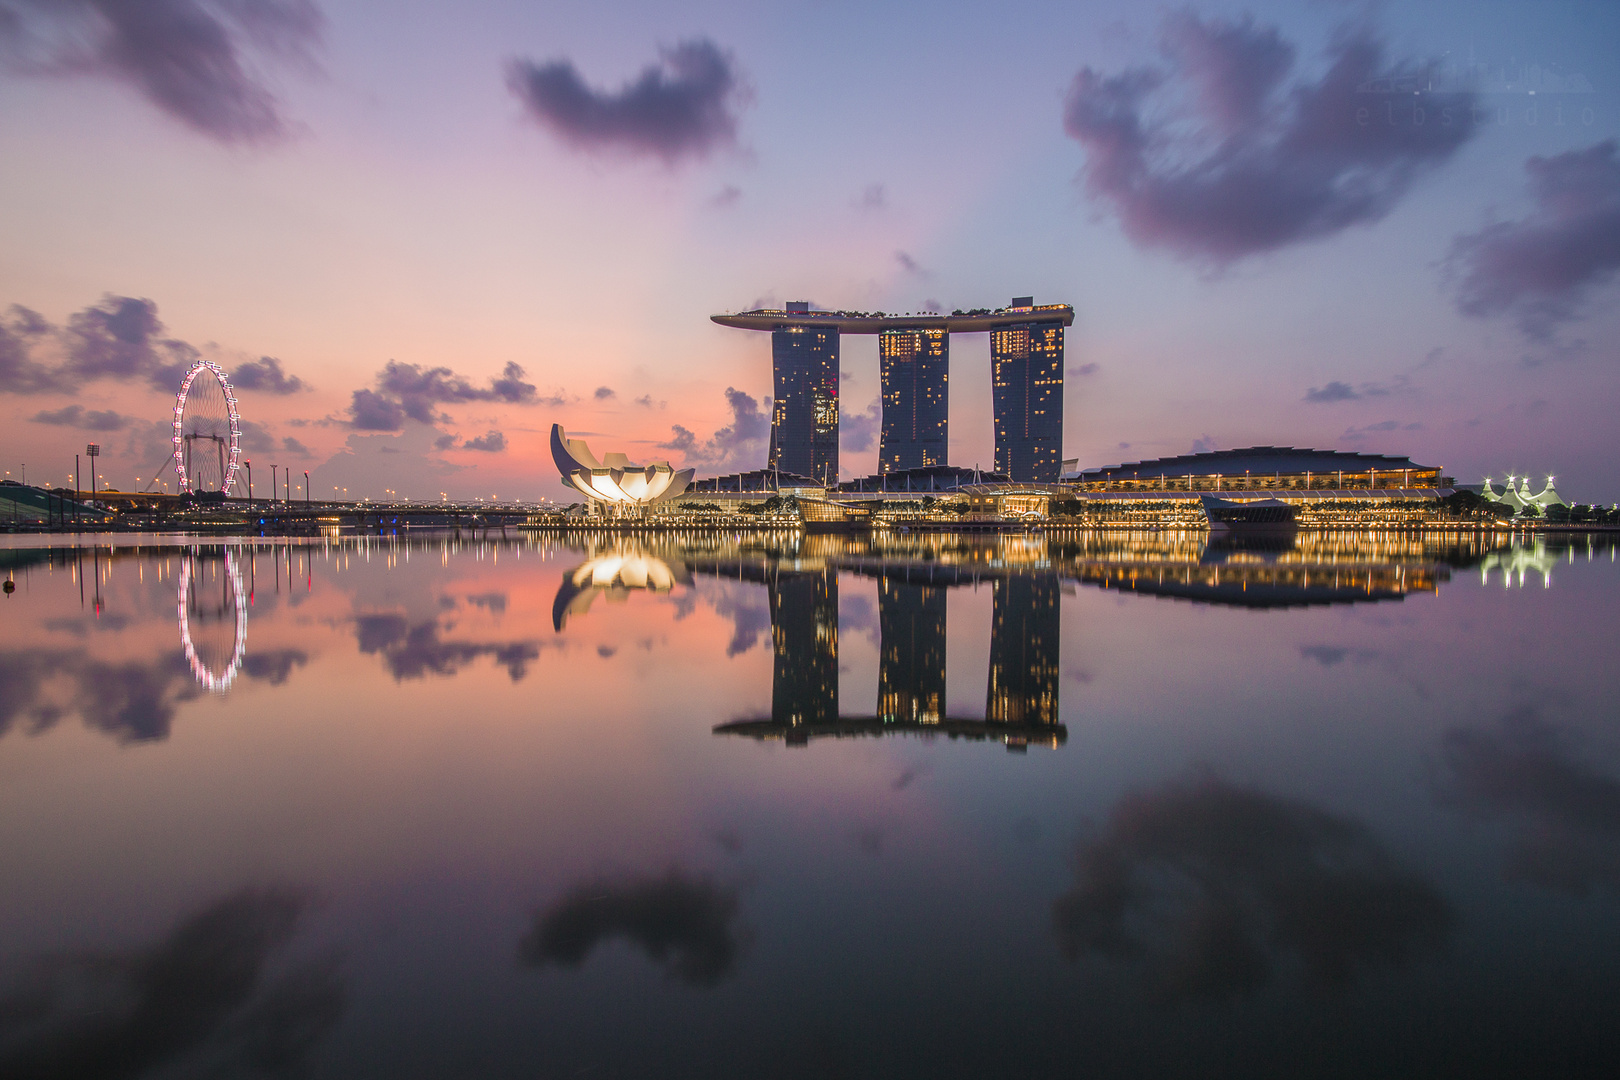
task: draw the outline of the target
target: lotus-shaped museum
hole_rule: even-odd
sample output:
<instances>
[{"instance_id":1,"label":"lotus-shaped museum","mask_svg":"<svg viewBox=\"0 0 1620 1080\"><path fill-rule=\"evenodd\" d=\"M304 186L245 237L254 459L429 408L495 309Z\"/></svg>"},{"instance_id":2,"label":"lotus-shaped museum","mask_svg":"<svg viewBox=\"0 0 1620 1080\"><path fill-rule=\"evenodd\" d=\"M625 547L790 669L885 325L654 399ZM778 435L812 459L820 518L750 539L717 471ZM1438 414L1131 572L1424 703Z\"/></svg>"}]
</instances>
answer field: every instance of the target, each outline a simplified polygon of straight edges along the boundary
<instances>
[{"instance_id":1,"label":"lotus-shaped museum","mask_svg":"<svg viewBox=\"0 0 1620 1080\"><path fill-rule=\"evenodd\" d=\"M590 501L617 507L639 507L676 497L686 490L694 475L694 469L673 470L667 461L654 462L644 466L633 465L624 453L609 453L599 462L583 440L568 438L561 424L554 424L551 435L551 449L565 486L582 494Z\"/></svg>"}]
</instances>

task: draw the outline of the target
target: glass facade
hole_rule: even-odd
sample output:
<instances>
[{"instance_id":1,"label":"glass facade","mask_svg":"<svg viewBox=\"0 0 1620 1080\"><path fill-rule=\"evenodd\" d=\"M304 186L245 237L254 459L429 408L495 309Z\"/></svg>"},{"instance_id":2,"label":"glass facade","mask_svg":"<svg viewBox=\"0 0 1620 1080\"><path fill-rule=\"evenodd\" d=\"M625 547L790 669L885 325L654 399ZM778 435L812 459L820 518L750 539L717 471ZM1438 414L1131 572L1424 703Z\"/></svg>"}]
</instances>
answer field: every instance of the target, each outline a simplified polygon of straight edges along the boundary
<instances>
[{"instance_id":1,"label":"glass facade","mask_svg":"<svg viewBox=\"0 0 1620 1080\"><path fill-rule=\"evenodd\" d=\"M1064 329L1062 322L1032 322L999 326L991 330L991 350L995 439L995 470L1018 482L1056 483L1060 476L1062 456Z\"/></svg>"},{"instance_id":2,"label":"glass facade","mask_svg":"<svg viewBox=\"0 0 1620 1080\"><path fill-rule=\"evenodd\" d=\"M839 332L836 327L780 326L772 332L774 396L768 468L810 477L824 484L837 483L839 473L838 420Z\"/></svg>"},{"instance_id":3,"label":"glass facade","mask_svg":"<svg viewBox=\"0 0 1620 1080\"><path fill-rule=\"evenodd\" d=\"M878 335L882 393L882 422L878 463L880 474L945 464L948 445L948 383L949 333L942 329L888 329Z\"/></svg>"}]
</instances>

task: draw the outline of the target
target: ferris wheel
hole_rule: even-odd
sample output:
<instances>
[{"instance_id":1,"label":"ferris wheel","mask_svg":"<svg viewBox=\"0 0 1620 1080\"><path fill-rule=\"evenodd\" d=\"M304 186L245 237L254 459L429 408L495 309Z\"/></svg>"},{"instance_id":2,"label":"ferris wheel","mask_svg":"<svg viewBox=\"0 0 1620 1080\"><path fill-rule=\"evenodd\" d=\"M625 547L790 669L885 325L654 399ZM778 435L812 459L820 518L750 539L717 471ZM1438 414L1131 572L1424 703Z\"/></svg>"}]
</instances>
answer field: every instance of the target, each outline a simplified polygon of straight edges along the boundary
<instances>
[{"instance_id":1,"label":"ferris wheel","mask_svg":"<svg viewBox=\"0 0 1620 1080\"><path fill-rule=\"evenodd\" d=\"M186 373L176 400L173 423L174 466L177 474L179 490L184 493L227 492L234 481L240 457L240 422L233 390L223 369L212 361L198 360Z\"/></svg>"}]
</instances>

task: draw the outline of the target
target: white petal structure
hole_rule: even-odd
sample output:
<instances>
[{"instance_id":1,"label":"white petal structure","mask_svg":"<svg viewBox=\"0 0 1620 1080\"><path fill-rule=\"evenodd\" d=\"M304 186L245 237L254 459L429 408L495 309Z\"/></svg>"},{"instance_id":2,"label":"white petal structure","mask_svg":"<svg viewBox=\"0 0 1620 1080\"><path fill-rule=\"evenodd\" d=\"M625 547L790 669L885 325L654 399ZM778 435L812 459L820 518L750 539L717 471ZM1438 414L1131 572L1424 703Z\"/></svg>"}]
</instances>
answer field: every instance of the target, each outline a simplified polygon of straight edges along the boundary
<instances>
[{"instance_id":1,"label":"white petal structure","mask_svg":"<svg viewBox=\"0 0 1620 1080\"><path fill-rule=\"evenodd\" d=\"M623 453L609 453L600 462L583 440L568 438L561 424L554 424L551 436L551 449L565 486L585 496L588 500L626 507L636 507L676 497L685 491L694 477L695 469L673 470L667 461L654 462L645 466L633 465Z\"/></svg>"}]
</instances>

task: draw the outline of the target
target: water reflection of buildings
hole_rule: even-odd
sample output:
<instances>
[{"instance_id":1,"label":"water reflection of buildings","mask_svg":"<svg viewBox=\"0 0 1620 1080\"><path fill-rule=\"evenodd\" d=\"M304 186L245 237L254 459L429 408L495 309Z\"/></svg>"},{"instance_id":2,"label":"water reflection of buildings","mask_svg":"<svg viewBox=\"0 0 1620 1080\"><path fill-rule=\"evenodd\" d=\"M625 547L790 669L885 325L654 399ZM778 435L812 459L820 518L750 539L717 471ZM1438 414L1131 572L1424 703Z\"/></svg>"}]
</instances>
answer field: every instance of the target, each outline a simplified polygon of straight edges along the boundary
<instances>
[{"instance_id":1,"label":"water reflection of buildings","mask_svg":"<svg viewBox=\"0 0 1620 1080\"><path fill-rule=\"evenodd\" d=\"M1059 653L1058 578L1037 566L978 568L864 552L859 544L821 542L815 557L760 567L768 577L774 646L772 716L718 724L715 732L804 745L813 739L904 734L1001 741L1013 749L1060 745L1067 737L1058 712ZM947 716L947 590L984 581L994 589L986 712L982 718ZM837 575L840 571L877 579L879 662L876 708L872 715L843 715L839 711L837 639L838 600ZM714 560L694 565L694 569L729 577L745 575L744 564Z\"/></svg>"},{"instance_id":2,"label":"water reflection of buildings","mask_svg":"<svg viewBox=\"0 0 1620 1080\"><path fill-rule=\"evenodd\" d=\"M565 576L556 601L559 618L585 610L591 588L622 598L632 587L663 591L698 574L756 583L767 590L774 652L771 716L719 724L715 732L803 744L818 738L898 734L1001 740L1012 747L1062 744L1067 734L1060 720L1060 594L1069 583L1197 603L1264 609L1317 605L1399 601L1410 593L1436 593L1457 567L1542 568L1550 557L1503 535L1309 531L1271 546L1210 545L1202 532L1116 530L1046 536L1036 533L983 537L943 534L836 536L797 533L672 535L656 545L624 547L623 538L600 537L602 547ZM984 584L994 590L984 716L960 718L947 715L947 592L952 588ZM875 579L878 599L879 667L875 711L851 716L839 708L838 574Z\"/></svg>"},{"instance_id":3,"label":"water reflection of buildings","mask_svg":"<svg viewBox=\"0 0 1620 1080\"><path fill-rule=\"evenodd\" d=\"M789 573L770 582L769 599L774 657L772 696L772 719L796 729L838 721L838 594L836 573L830 569L817 573Z\"/></svg>"},{"instance_id":4,"label":"water reflection of buildings","mask_svg":"<svg viewBox=\"0 0 1620 1080\"><path fill-rule=\"evenodd\" d=\"M879 583L880 668L879 672L878 717L886 723L937 724L944 718L946 695L946 591L941 588L908 584L885 576Z\"/></svg>"},{"instance_id":5,"label":"water reflection of buildings","mask_svg":"<svg viewBox=\"0 0 1620 1080\"><path fill-rule=\"evenodd\" d=\"M1009 576L995 581L986 721L996 724L1054 726L1058 723L1059 643L1059 584L1055 574Z\"/></svg>"},{"instance_id":6,"label":"water reflection of buildings","mask_svg":"<svg viewBox=\"0 0 1620 1080\"><path fill-rule=\"evenodd\" d=\"M565 572L554 602L554 625L560 632L569 615L582 614L599 592L620 600L636 589L661 592L698 574L759 584L767 591L773 658L771 716L717 725L716 732L804 745L814 738L910 734L998 740L1017 750L1031 743L1056 747L1067 737L1058 715L1058 578L1035 564L978 566L893 557L841 538L784 533L780 537L747 540L699 538L654 549L613 542L588 552L587 560ZM947 589L987 582L994 588L986 714L982 719L946 716ZM841 572L877 579L880 658L876 708L872 715L842 715L839 696L839 576Z\"/></svg>"},{"instance_id":7,"label":"water reflection of buildings","mask_svg":"<svg viewBox=\"0 0 1620 1080\"><path fill-rule=\"evenodd\" d=\"M1478 564L1482 584L1489 584L1492 571L1500 572L1503 587L1524 586L1527 572L1538 575L1544 588L1551 587L1553 570L1560 562L1573 563L1579 551L1584 553L1585 560L1590 561L1604 550L1614 562L1616 549L1609 537L1604 537L1601 544L1595 543L1591 532L1581 536L1556 536L1538 535L1531 542L1491 551Z\"/></svg>"},{"instance_id":8,"label":"water reflection of buildings","mask_svg":"<svg viewBox=\"0 0 1620 1080\"><path fill-rule=\"evenodd\" d=\"M837 565L814 571L788 571L769 581L774 653L771 717L718 724L714 732L805 745L813 739L906 734L1000 741L1016 751L1033 744L1057 747L1067 739L1058 715L1058 584L1055 575L1015 573L995 581L986 715L981 719L946 716L947 587L972 583L972 578L905 566L855 571L878 579L880 655L876 712L869 716L839 714ZM714 570L731 577L730 567L714 566Z\"/></svg>"}]
</instances>

